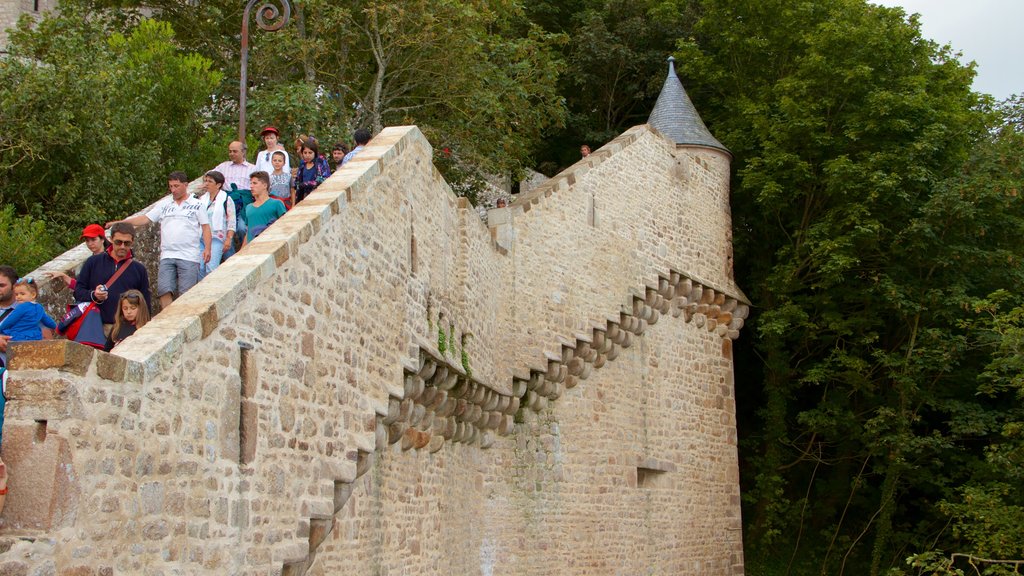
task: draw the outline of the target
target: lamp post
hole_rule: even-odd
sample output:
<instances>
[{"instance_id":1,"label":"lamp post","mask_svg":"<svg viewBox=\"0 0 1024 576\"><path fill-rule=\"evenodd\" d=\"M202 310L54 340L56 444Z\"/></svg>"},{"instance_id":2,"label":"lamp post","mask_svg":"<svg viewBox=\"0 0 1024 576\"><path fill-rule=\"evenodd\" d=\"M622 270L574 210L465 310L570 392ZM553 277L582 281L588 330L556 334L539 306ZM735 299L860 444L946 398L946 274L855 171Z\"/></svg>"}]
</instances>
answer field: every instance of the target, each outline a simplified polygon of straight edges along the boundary
<instances>
[{"instance_id":1,"label":"lamp post","mask_svg":"<svg viewBox=\"0 0 1024 576\"><path fill-rule=\"evenodd\" d=\"M243 145L246 141L247 72L249 19L251 10L258 0L248 0L243 15L241 34L241 58L239 128L238 139ZM271 0L267 0L257 9L256 20L259 27L266 31L273 32L281 29L289 22L291 9L289 0L277 0L283 6L279 9Z\"/></svg>"}]
</instances>

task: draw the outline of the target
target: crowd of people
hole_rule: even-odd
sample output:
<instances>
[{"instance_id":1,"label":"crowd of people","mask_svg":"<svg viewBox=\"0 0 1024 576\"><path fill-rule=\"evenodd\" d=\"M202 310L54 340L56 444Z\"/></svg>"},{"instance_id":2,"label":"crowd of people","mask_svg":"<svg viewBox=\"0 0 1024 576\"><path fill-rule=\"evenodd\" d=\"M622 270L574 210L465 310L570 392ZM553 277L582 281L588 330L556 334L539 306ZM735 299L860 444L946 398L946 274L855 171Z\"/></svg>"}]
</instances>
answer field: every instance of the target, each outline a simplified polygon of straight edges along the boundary
<instances>
[{"instance_id":1,"label":"crowd of people","mask_svg":"<svg viewBox=\"0 0 1024 576\"><path fill-rule=\"evenodd\" d=\"M87 343L110 350L150 320L152 305L148 268L134 259L132 250L138 228L156 222L160 227L161 244L157 277L157 296L163 309L229 258L311 193L336 170L356 156L370 140L369 130L361 129L354 132L355 147L350 152L344 143L334 144L329 158L322 155L316 137L301 135L295 139L296 166L291 165L292 156L280 143L280 131L269 125L259 133L264 146L255 156L255 163L247 162L245 145L237 140L228 146L228 159L203 175L200 196L188 194L188 177L184 172L172 171L166 180L170 196L153 205L147 212L101 225L89 224L80 235L91 254L74 277L62 272L47 273L47 278L69 288L76 303L89 305L80 307L78 314L97 313L102 322L104 342ZM59 324L35 301L39 294L37 279L20 277L11 266L0 266L0 378L5 377L8 343L54 338L54 331L65 335L67 316ZM0 427L2 423L2 398L0 394Z\"/></svg>"}]
</instances>

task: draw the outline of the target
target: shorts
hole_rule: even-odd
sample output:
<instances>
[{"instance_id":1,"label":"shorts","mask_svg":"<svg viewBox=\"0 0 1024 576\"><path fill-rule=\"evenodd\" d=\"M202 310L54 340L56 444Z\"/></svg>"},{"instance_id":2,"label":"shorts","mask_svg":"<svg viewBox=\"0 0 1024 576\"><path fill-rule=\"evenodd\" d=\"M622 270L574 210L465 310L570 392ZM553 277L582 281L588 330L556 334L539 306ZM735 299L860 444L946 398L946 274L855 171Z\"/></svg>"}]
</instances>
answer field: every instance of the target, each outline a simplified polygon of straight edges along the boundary
<instances>
[{"instance_id":1,"label":"shorts","mask_svg":"<svg viewBox=\"0 0 1024 576\"><path fill-rule=\"evenodd\" d=\"M196 284L199 279L200 263L174 258L160 259L158 272L157 291L157 296L176 293L180 296Z\"/></svg>"}]
</instances>

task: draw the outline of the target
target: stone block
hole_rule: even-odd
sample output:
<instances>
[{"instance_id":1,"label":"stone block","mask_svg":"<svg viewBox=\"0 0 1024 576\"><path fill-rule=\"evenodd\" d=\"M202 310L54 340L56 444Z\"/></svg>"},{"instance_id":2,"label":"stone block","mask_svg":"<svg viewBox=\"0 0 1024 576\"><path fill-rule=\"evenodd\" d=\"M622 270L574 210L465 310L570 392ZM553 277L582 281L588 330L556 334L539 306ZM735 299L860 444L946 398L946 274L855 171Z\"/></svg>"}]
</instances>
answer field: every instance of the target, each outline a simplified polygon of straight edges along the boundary
<instances>
[{"instance_id":1,"label":"stone block","mask_svg":"<svg viewBox=\"0 0 1024 576\"><path fill-rule=\"evenodd\" d=\"M11 371L7 387L8 399L5 412L6 418L12 421L23 420L56 420L82 416L82 404L71 376L52 371L42 372L17 372Z\"/></svg>"},{"instance_id":2,"label":"stone block","mask_svg":"<svg viewBox=\"0 0 1024 576\"><path fill-rule=\"evenodd\" d=\"M12 371L31 370L39 370L51 368L57 368L81 376L86 374L96 349L71 341L61 339L26 342L18 342L10 344L9 367Z\"/></svg>"},{"instance_id":3,"label":"stone block","mask_svg":"<svg viewBox=\"0 0 1024 576\"><path fill-rule=\"evenodd\" d=\"M60 435L47 433L45 423L5 425L2 449L2 459L7 465L9 475L7 500L1 517L6 529L23 530L27 529L50 530L72 525L79 512L79 487L68 441Z\"/></svg>"}]
</instances>

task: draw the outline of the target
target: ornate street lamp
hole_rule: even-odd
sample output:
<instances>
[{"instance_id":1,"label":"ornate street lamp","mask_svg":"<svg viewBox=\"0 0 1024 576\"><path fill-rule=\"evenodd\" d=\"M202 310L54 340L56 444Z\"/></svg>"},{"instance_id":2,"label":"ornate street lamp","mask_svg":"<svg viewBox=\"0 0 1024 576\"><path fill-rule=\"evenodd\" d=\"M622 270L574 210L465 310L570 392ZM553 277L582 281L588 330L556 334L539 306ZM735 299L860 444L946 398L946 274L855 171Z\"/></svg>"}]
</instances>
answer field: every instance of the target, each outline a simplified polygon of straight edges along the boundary
<instances>
[{"instance_id":1,"label":"ornate street lamp","mask_svg":"<svg viewBox=\"0 0 1024 576\"><path fill-rule=\"evenodd\" d=\"M241 34L241 61L239 126L238 139L244 144L246 140L247 73L248 49L248 35L250 11L258 0L249 0L246 5L243 16ZM291 9L289 0L275 0L282 5L281 9L271 0L266 0L257 10L256 19L258 26L265 31L273 32L281 29L289 22Z\"/></svg>"}]
</instances>

